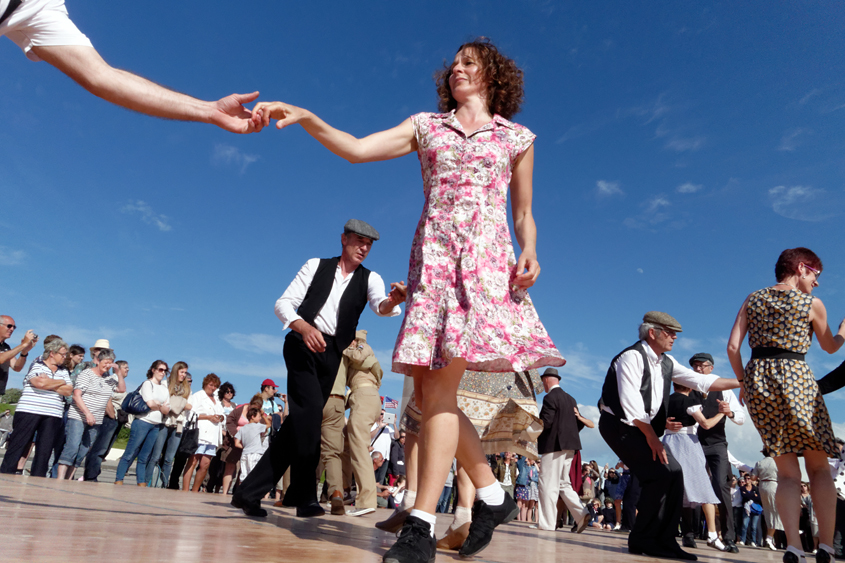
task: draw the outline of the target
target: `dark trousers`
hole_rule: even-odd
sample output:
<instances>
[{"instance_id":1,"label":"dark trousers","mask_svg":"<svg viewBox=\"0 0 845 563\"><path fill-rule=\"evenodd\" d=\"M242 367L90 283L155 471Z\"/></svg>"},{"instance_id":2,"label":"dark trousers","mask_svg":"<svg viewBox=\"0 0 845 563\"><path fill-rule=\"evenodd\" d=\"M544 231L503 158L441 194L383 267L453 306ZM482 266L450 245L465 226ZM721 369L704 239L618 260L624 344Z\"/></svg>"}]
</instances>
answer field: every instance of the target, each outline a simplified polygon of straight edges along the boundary
<instances>
[{"instance_id":1,"label":"dark trousers","mask_svg":"<svg viewBox=\"0 0 845 563\"><path fill-rule=\"evenodd\" d=\"M719 516L720 527L723 541L736 542L735 525L731 495L731 486L732 468L728 459L727 443L702 447L706 460L707 467L710 473L713 490L720 501Z\"/></svg>"},{"instance_id":2,"label":"dark trousers","mask_svg":"<svg viewBox=\"0 0 845 563\"><path fill-rule=\"evenodd\" d=\"M636 507L638 512L634 525L628 539L629 548L648 550L656 548L674 550L679 548L675 539L678 529L683 503L683 473L681 467L671 454L667 452L668 462L667 466L653 459L653 455L644 435L639 429L623 423L611 414L603 411L599 423L600 433L608 445L638 479L641 489L640 497Z\"/></svg>"},{"instance_id":3,"label":"dark trousers","mask_svg":"<svg viewBox=\"0 0 845 563\"><path fill-rule=\"evenodd\" d=\"M95 441L88 453L85 466L84 477L84 481L96 481L101 471L101 465L116 439L120 429L117 420L104 415L103 420Z\"/></svg>"},{"instance_id":4,"label":"dark trousers","mask_svg":"<svg viewBox=\"0 0 845 563\"><path fill-rule=\"evenodd\" d=\"M63 429L62 418L16 411L13 421L13 428L0 469L0 473L12 474L16 472L18 462L31 441L36 436L35 453L30 470L31 475L37 477L46 477L51 453L57 438Z\"/></svg>"},{"instance_id":5,"label":"dark trousers","mask_svg":"<svg viewBox=\"0 0 845 563\"><path fill-rule=\"evenodd\" d=\"M322 412L336 378L341 358L341 352L335 348L333 336L324 335L326 350L320 353L310 352L299 333L292 331L286 337L283 352L287 370L289 413L261 459L239 487L234 496L246 504L257 504L274 486L290 466L291 470L291 485L286 493L285 502L291 506L303 506L316 502L316 470L320 457Z\"/></svg>"},{"instance_id":6,"label":"dark trousers","mask_svg":"<svg viewBox=\"0 0 845 563\"><path fill-rule=\"evenodd\" d=\"M631 474L623 496L623 500L621 514L622 516L621 529L631 531L634 527L636 521L637 511L637 506L641 492L641 488L636 475Z\"/></svg>"}]
</instances>

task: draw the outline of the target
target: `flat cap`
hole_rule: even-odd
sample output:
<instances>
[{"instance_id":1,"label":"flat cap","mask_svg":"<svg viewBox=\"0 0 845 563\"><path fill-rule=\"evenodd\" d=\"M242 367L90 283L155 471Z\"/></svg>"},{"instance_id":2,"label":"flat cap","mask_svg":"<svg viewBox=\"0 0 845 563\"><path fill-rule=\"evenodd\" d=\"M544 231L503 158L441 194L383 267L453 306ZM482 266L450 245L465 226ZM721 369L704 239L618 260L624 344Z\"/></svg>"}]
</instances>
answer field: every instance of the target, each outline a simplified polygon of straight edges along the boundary
<instances>
[{"instance_id":1,"label":"flat cap","mask_svg":"<svg viewBox=\"0 0 845 563\"><path fill-rule=\"evenodd\" d=\"M559 380L561 380L561 376L559 374L557 369L553 368L550 367L545 370L541 377L555 377Z\"/></svg>"},{"instance_id":2,"label":"flat cap","mask_svg":"<svg viewBox=\"0 0 845 563\"><path fill-rule=\"evenodd\" d=\"M375 241L379 240L379 232L366 222L356 219L349 219L344 226L344 233L354 233L371 239Z\"/></svg>"},{"instance_id":3,"label":"flat cap","mask_svg":"<svg viewBox=\"0 0 845 563\"><path fill-rule=\"evenodd\" d=\"M669 314L658 311L648 311L643 318L643 322L651 323L660 325L676 332L682 332L682 328L679 322Z\"/></svg>"},{"instance_id":4,"label":"flat cap","mask_svg":"<svg viewBox=\"0 0 845 563\"><path fill-rule=\"evenodd\" d=\"M710 362L711 365L715 365L712 355L708 353L697 353L688 360L691 367L697 362L706 362L704 361Z\"/></svg>"}]
</instances>

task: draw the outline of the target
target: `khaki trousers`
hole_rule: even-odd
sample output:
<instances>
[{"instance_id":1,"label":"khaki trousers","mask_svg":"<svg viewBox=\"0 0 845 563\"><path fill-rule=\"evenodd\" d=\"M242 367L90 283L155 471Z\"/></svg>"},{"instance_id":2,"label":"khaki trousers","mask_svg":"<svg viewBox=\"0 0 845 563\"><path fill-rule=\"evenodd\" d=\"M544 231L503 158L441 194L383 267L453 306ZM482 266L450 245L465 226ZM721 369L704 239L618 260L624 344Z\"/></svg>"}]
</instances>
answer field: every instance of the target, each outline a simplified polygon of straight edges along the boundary
<instances>
[{"instance_id":1,"label":"khaki trousers","mask_svg":"<svg viewBox=\"0 0 845 563\"><path fill-rule=\"evenodd\" d=\"M358 491L355 503L356 509L377 507L376 500L375 472L369 450L371 441L370 432L373 424L378 420L381 410L381 401L378 388L374 387L363 387L354 391L349 395L348 402L350 409L350 414L347 426L348 453L344 458L344 463L350 465L358 487Z\"/></svg>"},{"instance_id":2,"label":"khaki trousers","mask_svg":"<svg viewBox=\"0 0 845 563\"><path fill-rule=\"evenodd\" d=\"M336 491L343 493L344 486L343 473L344 429L345 419L344 415L345 409L344 399L334 395L330 395L323 409L323 415L321 429L321 459L326 471L326 480L328 484L328 493L330 497Z\"/></svg>"},{"instance_id":3,"label":"khaki trousers","mask_svg":"<svg viewBox=\"0 0 845 563\"><path fill-rule=\"evenodd\" d=\"M579 495L572 487L569 475L571 464L574 457L574 450L565 450L542 455L539 483L539 515L538 528L542 530L554 531L557 518L557 501L559 497L563 500L576 522L580 522L588 512L581 502Z\"/></svg>"}]
</instances>

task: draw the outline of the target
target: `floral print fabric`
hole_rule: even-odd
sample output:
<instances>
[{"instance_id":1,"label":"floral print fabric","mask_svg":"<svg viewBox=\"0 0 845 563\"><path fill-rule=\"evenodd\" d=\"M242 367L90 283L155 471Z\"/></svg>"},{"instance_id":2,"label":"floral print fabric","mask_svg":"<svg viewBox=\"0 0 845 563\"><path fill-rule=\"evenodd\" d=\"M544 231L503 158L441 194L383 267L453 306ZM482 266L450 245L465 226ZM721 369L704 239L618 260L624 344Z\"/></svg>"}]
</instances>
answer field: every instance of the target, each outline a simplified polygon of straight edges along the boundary
<instances>
[{"instance_id":1,"label":"floral print fabric","mask_svg":"<svg viewBox=\"0 0 845 563\"><path fill-rule=\"evenodd\" d=\"M811 369L804 361L789 359L765 358L750 360L746 366L744 379L742 383L749 414L765 445L775 456L806 451L824 451L831 457L839 457L828 412ZM796 290L783 291L767 288L751 293L746 308L750 347L774 347L805 354L811 345L812 327L809 318L813 297Z\"/></svg>"},{"instance_id":2,"label":"floral print fabric","mask_svg":"<svg viewBox=\"0 0 845 563\"><path fill-rule=\"evenodd\" d=\"M409 375L414 365L438 369L445 367L455 358L466 358L469 370L500 372L521 371L542 366L563 366L565 362L540 321L527 292L513 288L516 261L507 219L507 192L514 164L519 155L531 146L535 137L529 130L495 115L492 121L468 137L452 111L447 114L422 113L411 117L423 176L425 205L413 240L409 268L406 313L394 348L392 371Z\"/></svg>"}]
</instances>

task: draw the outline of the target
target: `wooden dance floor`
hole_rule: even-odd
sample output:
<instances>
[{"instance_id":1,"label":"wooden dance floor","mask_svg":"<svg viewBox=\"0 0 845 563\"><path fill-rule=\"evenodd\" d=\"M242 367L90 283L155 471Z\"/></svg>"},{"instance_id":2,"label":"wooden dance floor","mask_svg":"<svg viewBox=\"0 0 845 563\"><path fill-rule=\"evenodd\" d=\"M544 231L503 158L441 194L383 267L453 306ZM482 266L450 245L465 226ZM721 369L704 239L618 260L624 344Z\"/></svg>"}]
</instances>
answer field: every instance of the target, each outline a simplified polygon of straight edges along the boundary
<instances>
[{"instance_id":1,"label":"wooden dance floor","mask_svg":"<svg viewBox=\"0 0 845 563\"><path fill-rule=\"evenodd\" d=\"M390 514L386 509L359 518L330 516L311 519L296 519L293 510L273 508L270 502L263 503L271 514L265 519L250 519L228 505L229 496L143 489L133 485L118 485L0 475L0 558L5 562L89 562L111 561L224 563L239 562L378 563L395 538L372 525ZM588 530L579 536L568 531L547 532L532 530L524 523L512 523L498 528L491 545L473 560L480 562L551 563L555 562L604 563L642 563L653 559L627 554L625 534ZM745 547L738 555L718 553L701 542L695 551L701 561L779 563L783 553ZM437 561L461 561L456 552L437 551ZM442 517L436 529L442 535L451 517Z\"/></svg>"}]
</instances>

